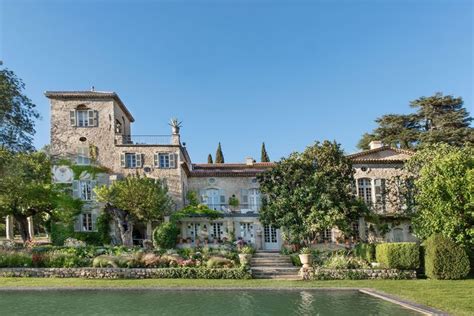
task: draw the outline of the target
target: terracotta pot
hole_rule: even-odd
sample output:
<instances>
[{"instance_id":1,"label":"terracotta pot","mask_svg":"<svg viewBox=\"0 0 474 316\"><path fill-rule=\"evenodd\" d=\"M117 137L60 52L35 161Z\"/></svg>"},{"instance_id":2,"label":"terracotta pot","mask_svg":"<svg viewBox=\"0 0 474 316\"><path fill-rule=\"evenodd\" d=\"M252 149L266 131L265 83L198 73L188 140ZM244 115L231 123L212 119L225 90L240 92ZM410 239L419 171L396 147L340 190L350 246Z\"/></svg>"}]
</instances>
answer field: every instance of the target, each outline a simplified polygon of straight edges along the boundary
<instances>
[{"instance_id":1,"label":"terracotta pot","mask_svg":"<svg viewBox=\"0 0 474 316\"><path fill-rule=\"evenodd\" d=\"M303 268L309 268L311 266L312 260L312 256L309 254L301 254L300 253L299 258L303 266Z\"/></svg>"}]
</instances>

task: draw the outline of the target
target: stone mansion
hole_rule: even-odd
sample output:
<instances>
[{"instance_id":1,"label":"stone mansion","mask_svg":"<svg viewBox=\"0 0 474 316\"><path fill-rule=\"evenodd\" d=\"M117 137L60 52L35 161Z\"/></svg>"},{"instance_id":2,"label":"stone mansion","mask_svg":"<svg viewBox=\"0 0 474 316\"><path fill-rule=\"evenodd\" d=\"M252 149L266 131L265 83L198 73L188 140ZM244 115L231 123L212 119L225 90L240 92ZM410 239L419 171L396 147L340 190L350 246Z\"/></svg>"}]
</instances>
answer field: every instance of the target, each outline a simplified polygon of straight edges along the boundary
<instances>
[{"instance_id":1,"label":"stone mansion","mask_svg":"<svg viewBox=\"0 0 474 316\"><path fill-rule=\"evenodd\" d=\"M181 240L193 244L207 240L211 242L234 237L243 239L252 244L258 249L279 250L282 245L279 229L261 224L258 217L260 205L259 185L256 179L257 174L272 167L273 163L259 163L250 158L241 163L203 164L192 162L185 145L180 138L179 129L173 129L172 135L148 136L134 136L130 128L135 119L118 95L113 92L85 91L52 91L44 93L51 103L51 152L54 157L68 157L78 165L97 164L109 171L94 176L86 172L74 177L70 166L58 164L53 167L54 181L71 184L74 195L85 202L82 213L75 222L75 231L87 232L96 231L96 220L102 206L94 200L93 186L107 184L125 176L138 173L149 177L164 179L177 210L186 205L186 195L188 191L198 192L202 202L211 208L222 212L222 217L215 220L199 217L181 219ZM382 238L370 229L363 218L353 224L359 233L354 239L379 238L389 241L413 241L409 219L396 217L382 193L385 179L393 176L412 152L383 146L380 142L371 142L371 149L347 156L352 160L355 172L357 194L369 204L377 205L377 211L384 214L390 229ZM339 233L336 227L321 233L320 242L337 243ZM136 227L134 238L137 242L150 237L150 229L145 223ZM230 197L236 197L240 202L237 208L228 206Z\"/></svg>"}]
</instances>

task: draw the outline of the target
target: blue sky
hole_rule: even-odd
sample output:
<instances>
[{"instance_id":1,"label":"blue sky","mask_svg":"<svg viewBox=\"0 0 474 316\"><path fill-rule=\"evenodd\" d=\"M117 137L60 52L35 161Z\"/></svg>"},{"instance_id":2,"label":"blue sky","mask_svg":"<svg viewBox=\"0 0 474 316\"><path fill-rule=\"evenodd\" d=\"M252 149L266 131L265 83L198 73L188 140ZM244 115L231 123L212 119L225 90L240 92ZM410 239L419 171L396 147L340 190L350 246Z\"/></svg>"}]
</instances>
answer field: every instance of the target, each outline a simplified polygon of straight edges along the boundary
<instances>
[{"instance_id":1,"label":"blue sky","mask_svg":"<svg viewBox=\"0 0 474 316\"><path fill-rule=\"evenodd\" d=\"M473 112L473 1L266 1L262 0L248 1L115 1L107 0L85 1L48 1L0 0L0 60L26 82L26 93L38 106L43 118L37 125L36 147L49 143L49 103L42 93L46 90L86 90L95 85L96 90L117 91L136 119L132 130L133 134L169 134L168 120L175 116L183 121L182 136L194 162L205 162L208 153L214 154L219 140L222 144L226 162L240 162L248 155L259 159L261 142L265 141L271 159L276 160L296 150L300 151L316 140L334 139L341 143L347 152L353 152L361 135L375 126L374 119L382 114L409 112L408 101L440 91L463 97L468 111Z\"/></svg>"}]
</instances>

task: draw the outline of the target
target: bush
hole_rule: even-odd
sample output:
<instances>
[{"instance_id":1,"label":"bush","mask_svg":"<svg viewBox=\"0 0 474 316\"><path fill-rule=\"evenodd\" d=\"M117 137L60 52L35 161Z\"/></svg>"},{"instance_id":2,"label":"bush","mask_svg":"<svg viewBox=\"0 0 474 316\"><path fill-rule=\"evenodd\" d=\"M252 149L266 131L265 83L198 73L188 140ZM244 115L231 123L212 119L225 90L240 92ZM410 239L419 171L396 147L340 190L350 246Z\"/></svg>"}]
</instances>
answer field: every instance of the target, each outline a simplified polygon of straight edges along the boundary
<instances>
[{"instance_id":1,"label":"bush","mask_svg":"<svg viewBox=\"0 0 474 316\"><path fill-rule=\"evenodd\" d=\"M470 269L470 264L468 255L462 247L456 244L451 240L440 235L434 235L425 240L425 273L429 278L438 279L460 279L466 277Z\"/></svg>"},{"instance_id":2,"label":"bush","mask_svg":"<svg viewBox=\"0 0 474 316\"><path fill-rule=\"evenodd\" d=\"M33 263L32 257L30 253L23 251L0 251L0 266L1 268L6 267L30 267L34 264Z\"/></svg>"},{"instance_id":3,"label":"bush","mask_svg":"<svg viewBox=\"0 0 474 316\"><path fill-rule=\"evenodd\" d=\"M228 269L216 269L202 268L187 267L183 268L174 268L156 269L153 273L153 278L172 278L195 279L250 279L251 275L249 271L245 267Z\"/></svg>"},{"instance_id":4,"label":"bush","mask_svg":"<svg viewBox=\"0 0 474 316\"><path fill-rule=\"evenodd\" d=\"M401 242L397 243L384 243L376 245L376 259L383 267L393 269L417 269L420 264L420 256L419 245L415 243L411 242Z\"/></svg>"},{"instance_id":5,"label":"bush","mask_svg":"<svg viewBox=\"0 0 474 316\"><path fill-rule=\"evenodd\" d=\"M333 269L352 269L367 268L369 267L367 263L362 259L339 254L335 254L325 261L323 265L324 268Z\"/></svg>"},{"instance_id":6,"label":"bush","mask_svg":"<svg viewBox=\"0 0 474 316\"><path fill-rule=\"evenodd\" d=\"M174 248L176 244L176 240L179 233L179 230L175 223L171 222L166 222L157 227L153 232L153 240L155 247L163 248L166 249L170 249Z\"/></svg>"},{"instance_id":7,"label":"bush","mask_svg":"<svg viewBox=\"0 0 474 316\"><path fill-rule=\"evenodd\" d=\"M229 268L233 267L233 263L230 259L219 257L211 257L207 262L207 268Z\"/></svg>"},{"instance_id":8,"label":"bush","mask_svg":"<svg viewBox=\"0 0 474 316\"><path fill-rule=\"evenodd\" d=\"M358 257L362 258L368 262L374 262L375 260L375 251L376 245L371 243L358 243L354 248L354 254Z\"/></svg>"}]
</instances>

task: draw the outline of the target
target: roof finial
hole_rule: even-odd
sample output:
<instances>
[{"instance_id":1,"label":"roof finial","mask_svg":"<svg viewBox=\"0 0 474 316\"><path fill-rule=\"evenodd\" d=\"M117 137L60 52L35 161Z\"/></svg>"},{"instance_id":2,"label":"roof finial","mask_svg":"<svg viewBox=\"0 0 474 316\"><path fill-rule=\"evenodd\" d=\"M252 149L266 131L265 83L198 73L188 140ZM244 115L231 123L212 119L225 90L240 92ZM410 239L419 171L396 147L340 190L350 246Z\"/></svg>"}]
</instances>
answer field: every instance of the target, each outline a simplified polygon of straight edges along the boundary
<instances>
[{"instance_id":1,"label":"roof finial","mask_svg":"<svg viewBox=\"0 0 474 316\"><path fill-rule=\"evenodd\" d=\"M93 85L91 88L92 93L93 92L95 91L95 87Z\"/></svg>"}]
</instances>

